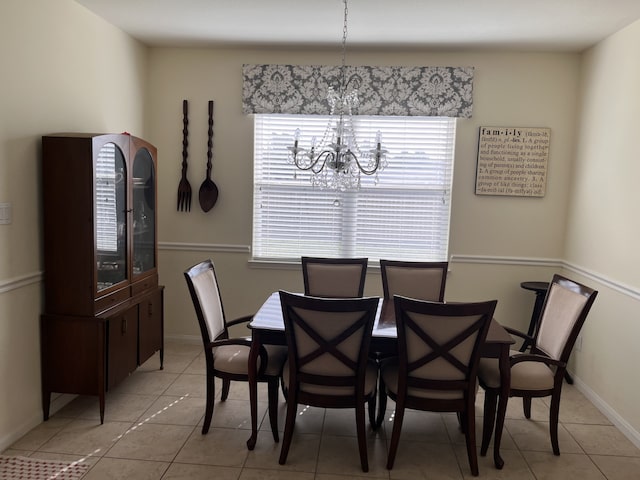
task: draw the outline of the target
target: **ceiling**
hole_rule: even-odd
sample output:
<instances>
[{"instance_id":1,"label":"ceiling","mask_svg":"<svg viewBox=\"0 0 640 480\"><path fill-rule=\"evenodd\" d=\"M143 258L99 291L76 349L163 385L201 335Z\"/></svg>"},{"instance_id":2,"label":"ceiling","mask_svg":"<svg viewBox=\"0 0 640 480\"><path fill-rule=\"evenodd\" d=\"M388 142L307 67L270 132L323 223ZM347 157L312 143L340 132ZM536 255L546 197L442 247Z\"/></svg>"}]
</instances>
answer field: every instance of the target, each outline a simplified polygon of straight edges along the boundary
<instances>
[{"instance_id":1,"label":"ceiling","mask_svg":"<svg viewBox=\"0 0 640 480\"><path fill-rule=\"evenodd\" d=\"M640 0L348 0L348 47L456 49L493 49L559 51L581 51L640 18ZM294 46L304 48L339 45L342 37L343 0L75 0L149 46Z\"/></svg>"}]
</instances>

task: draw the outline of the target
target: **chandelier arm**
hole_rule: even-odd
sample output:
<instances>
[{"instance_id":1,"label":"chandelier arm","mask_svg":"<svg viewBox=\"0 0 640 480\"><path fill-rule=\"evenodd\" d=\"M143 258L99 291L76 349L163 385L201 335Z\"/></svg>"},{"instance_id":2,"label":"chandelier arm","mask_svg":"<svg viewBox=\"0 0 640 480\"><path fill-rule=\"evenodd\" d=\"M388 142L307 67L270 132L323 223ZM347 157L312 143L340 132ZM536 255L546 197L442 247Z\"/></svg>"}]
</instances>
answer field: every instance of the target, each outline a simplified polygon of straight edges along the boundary
<instances>
[{"instance_id":1,"label":"chandelier arm","mask_svg":"<svg viewBox=\"0 0 640 480\"><path fill-rule=\"evenodd\" d=\"M377 172L380 164L380 157L376 156L375 164L371 170L367 170L360 162L359 158L351 151L349 151L344 154L349 155L355 162L360 172L366 175L372 175Z\"/></svg>"},{"instance_id":2,"label":"chandelier arm","mask_svg":"<svg viewBox=\"0 0 640 480\"><path fill-rule=\"evenodd\" d=\"M299 169L304 171L308 171L310 170L314 173L318 173L323 170L328 160L330 160L336 155L330 150L324 150L317 155L310 164L305 166L303 163L300 163L298 155L293 157L294 165ZM315 169L316 165L320 165L320 169Z\"/></svg>"}]
</instances>

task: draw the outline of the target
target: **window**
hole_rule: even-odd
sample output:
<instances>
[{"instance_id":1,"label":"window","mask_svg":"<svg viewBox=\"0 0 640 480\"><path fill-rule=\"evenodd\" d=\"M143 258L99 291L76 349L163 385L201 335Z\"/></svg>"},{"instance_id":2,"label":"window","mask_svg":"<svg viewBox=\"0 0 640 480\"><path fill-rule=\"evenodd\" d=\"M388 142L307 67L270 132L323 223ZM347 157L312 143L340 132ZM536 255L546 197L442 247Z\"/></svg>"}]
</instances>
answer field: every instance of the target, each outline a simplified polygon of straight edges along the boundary
<instances>
[{"instance_id":1,"label":"window","mask_svg":"<svg viewBox=\"0 0 640 480\"><path fill-rule=\"evenodd\" d=\"M309 173L299 170L287 161L287 146L292 144L294 130L301 128L300 145L310 145L312 136L321 138L330 117L314 115L292 115L256 114L255 118L254 163L253 254L255 260L296 260L302 256L367 257L374 262L381 258L423 261L446 261L448 254L450 203L455 137L455 119L447 117L355 117L354 126L363 151L371 148L363 142L369 138L372 144L379 129L383 134L383 144L387 151L388 166L376 176L362 175L361 190L342 192L311 187Z\"/></svg>"}]
</instances>

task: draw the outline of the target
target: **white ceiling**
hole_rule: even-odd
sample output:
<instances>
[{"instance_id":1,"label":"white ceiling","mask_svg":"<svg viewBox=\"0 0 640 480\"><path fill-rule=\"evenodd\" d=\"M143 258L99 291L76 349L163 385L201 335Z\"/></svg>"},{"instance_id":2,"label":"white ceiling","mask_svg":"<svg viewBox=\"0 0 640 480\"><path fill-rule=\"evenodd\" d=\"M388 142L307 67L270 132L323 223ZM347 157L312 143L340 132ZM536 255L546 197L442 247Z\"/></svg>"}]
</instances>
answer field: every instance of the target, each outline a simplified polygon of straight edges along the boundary
<instances>
[{"instance_id":1,"label":"white ceiling","mask_svg":"<svg viewBox=\"0 0 640 480\"><path fill-rule=\"evenodd\" d=\"M349 0L348 47L371 46L378 48L488 48L551 51L581 51L640 18L640 0ZM276 45L306 47L339 45L342 37L343 0L75 0L100 16L150 46Z\"/></svg>"}]
</instances>

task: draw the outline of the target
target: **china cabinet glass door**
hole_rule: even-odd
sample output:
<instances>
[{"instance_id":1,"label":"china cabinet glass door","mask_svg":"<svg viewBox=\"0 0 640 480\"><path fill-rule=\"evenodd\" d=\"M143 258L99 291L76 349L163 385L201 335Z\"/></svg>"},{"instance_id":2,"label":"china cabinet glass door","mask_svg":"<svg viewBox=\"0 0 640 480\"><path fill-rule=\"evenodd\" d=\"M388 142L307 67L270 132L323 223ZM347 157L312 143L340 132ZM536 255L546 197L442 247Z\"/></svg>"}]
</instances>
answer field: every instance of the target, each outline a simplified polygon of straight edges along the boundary
<instances>
[{"instance_id":1,"label":"china cabinet glass door","mask_svg":"<svg viewBox=\"0 0 640 480\"><path fill-rule=\"evenodd\" d=\"M124 156L120 148L113 143L105 143L97 154L95 173L95 222L97 277L97 291L99 292L125 280L127 276L127 227L126 210L127 175Z\"/></svg>"},{"instance_id":2,"label":"china cabinet glass door","mask_svg":"<svg viewBox=\"0 0 640 480\"><path fill-rule=\"evenodd\" d=\"M153 159L149 151L145 148L140 148L136 153L133 165L133 221L132 225L133 231L133 274L138 275L151 270L155 268L155 199L155 176Z\"/></svg>"}]
</instances>

